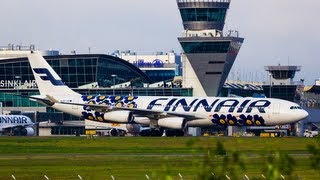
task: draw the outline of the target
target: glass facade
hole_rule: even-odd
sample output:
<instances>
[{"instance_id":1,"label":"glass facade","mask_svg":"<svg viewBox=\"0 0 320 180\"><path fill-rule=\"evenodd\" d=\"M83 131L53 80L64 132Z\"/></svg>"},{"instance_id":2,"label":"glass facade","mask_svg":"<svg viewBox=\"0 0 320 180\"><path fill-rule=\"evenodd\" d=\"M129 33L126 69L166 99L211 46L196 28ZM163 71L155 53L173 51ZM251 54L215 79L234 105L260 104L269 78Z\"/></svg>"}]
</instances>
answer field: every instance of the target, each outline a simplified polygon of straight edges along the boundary
<instances>
[{"instance_id":1,"label":"glass facade","mask_svg":"<svg viewBox=\"0 0 320 180\"><path fill-rule=\"evenodd\" d=\"M229 51L230 43L231 42L180 42L181 45L185 53L190 53L194 54L199 53L226 53Z\"/></svg>"},{"instance_id":2,"label":"glass facade","mask_svg":"<svg viewBox=\"0 0 320 180\"><path fill-rule=\"evenodd\" d=\"M103 55L69 55L61 56L51 56L45 57L48 62L62 79L65 84L72 88L76 88L80 86L97 82L99 87L110 87L114 84L118 84L126 82L131 82L134 87L143 87L143 83L151 83L151 80L142 72L136 67L128 62L113 56ZM1 60L0 63L0 88L3 89L17 88L22 89L29 88L34 86L34 78L27 58L17 58L19 59ZM113 75L115 75L113 79Z\"/></svg>"},{"instance_id":3,"label":"glass facade","mask_svg":"<svg viewBox=\"0 0 320 180\"><path fill-rule=\"evenodd\" d=\"M0 102L2 102L3 107L42 107L42 105L36 102L32 101L29 100L28 96L37 95L39 94L38 90L0 90ZM24 97L21 97L22 96Z\"/></svg>"},{"instance_id":4,"label":"glass facade","mask_svg":"<svg viewBox=\"0 0 320 180\"><path fill-rule=\"evenodd\" d=\"M258 95L264 95L264 91L262 90L253 90L241 89L237 89L227 88L223 87L221 91L221 96L223 97L227 97L231 95L231 96L234 95L244 97L254 97Z\"/></svg>"},{"instance_id":5,"label":"glass facade","mask_svg":"<svg viewBox=\"0 0 320 180\"><path fill-rule=\"evenodd\" d=\"M85 129L84 125L83 127L71 127L59 126L55 126L57 127L52 127L51 130L51 134L54 135L73 135L77 136L81 135L85 135Z\"/></svg>"},{"instance_id":6,"label":"glass facade","mask_svg":"<svg viewBox=\"0 0 320 180\"><path fill-rule=\"evenodd\" d=\"M147 70L149 71L144 71L145 74L154 82L158 82L172 80L175 76L175 70Z\"/></svg>"},{"instance_id":7,"label":"glass facade","mask_svg":"<svg viewBox=\"0 0 320 180\"><path fill-rule=\"evenodd\" d=\"M188 8L184 9L180 9L180 14L181 12L182 19L184 22L193 21L205 21L209 22L216 21L224 21L226 16L227 9L223 8L224 9L216 8Z\"/></svg>"},{"instance_id":8,"label":"glass facade","mask_svg":"<svg viewBox=\"0 0 320 180\"><path fill-rule=\"evenodd\" d=\"M150 83L151 81L148 77L137 68L131 64L123 60L116 57L104 55L91 55L87 56L81 55L76 56L70 56L50 59L50 57L47 57L48 62L60 76L65 83L67 85L72 88L77 88L77 87L97 82L99 87L110 87L115 84L119 84L127 82L131 82L133 86L138 87L142 87L144 83Z\"/></svg>"},{"instance_id":9,"label":"glass facade","mask_svg":"<svg viewBox=\"0 0 320 180\"><path fill-rule=\"evenodd\" d=\"M276 98L290 101L294 102L295 100L295 98L297 87L296 85L274 85L272 86L271 87L271 96L272 98ZM264 94L268 97L270 98L270 85L263 85Z\"/></svg>"}]
</instances>

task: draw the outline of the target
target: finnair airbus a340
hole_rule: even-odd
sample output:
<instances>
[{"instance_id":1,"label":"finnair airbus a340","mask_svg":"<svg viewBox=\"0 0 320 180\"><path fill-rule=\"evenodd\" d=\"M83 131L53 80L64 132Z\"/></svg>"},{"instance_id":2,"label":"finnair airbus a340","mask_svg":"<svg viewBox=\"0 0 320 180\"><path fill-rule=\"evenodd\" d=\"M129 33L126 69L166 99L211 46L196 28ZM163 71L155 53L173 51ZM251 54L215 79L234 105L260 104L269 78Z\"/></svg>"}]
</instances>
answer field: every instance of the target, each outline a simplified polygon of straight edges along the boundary
<instances>
[{"instance_id":1,"label":"finnair airbus a340","mask_svg":"<svg viewBox=\"0 0 320 180\"><path fill-rule=\"evenodd\" d=\"M41 95L29 97L30 98L60 111L90 120L109 123L143 124L148 125L152 128L162 128L183 130L186 127L193 127L219 125L230 126L258 126L281 125L293 123L301 120L307 117L308 113L297 104L287 101L278 99L258 98L233 98L211 97L181 97L121 96L99 95L91 96L78 94L65 85L61 79L40 54L31 53L28 57L34 75Z\"/></svg>"}]
</instances>

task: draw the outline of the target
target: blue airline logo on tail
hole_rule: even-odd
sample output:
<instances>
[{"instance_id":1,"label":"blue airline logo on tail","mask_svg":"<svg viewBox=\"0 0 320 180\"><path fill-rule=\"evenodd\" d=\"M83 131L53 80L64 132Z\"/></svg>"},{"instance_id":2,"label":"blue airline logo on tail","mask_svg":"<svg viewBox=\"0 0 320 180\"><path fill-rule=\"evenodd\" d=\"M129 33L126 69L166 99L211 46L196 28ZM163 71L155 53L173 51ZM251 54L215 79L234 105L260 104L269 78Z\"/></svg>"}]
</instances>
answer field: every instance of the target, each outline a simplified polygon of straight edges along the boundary
<instances>
[{"instance_id":1,"label":"blue airline logo on tail","mask_svg":"<svg viewBox=\"0 0 320 180\"><path fill-rule=\"evenodd\" d=\"M64 83L60 80L55 79L48 69L44 68L35 68L33 69L35 73L40 74L46 74L44 75L40 75L40 78L45 81L50 81L53 85L58 86L64 86Z\"/></svg>"}]
</instances>

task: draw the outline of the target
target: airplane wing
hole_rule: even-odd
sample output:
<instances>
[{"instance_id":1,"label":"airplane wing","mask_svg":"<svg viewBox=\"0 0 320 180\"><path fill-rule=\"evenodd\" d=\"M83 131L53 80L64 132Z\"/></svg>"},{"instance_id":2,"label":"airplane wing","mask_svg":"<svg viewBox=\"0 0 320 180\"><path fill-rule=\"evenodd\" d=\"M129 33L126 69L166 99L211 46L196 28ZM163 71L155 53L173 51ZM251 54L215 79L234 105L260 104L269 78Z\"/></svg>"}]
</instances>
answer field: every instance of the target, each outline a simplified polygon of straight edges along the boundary
<instances>
[{"instance_id":1,"label":"airplane wing","mask_svg":"<svg viewBox=\"0 0 320 180\"><path fill-rule=\"evenodd\" d=\"M169 111L162 111L152 110L132 108L116 107L114 108L116 109L123 110L127 110L132 112L136 115L146 116L146 117L159 116L163 116L167 117L169 116L182 117L186 119L186 120L190 120L201 119L206 118L198 115L194 113L185 113L187 112L181 113Z\"/></svg>"},{"instance_id":2,"label":"airplane wing","mask_svg":"<svg viewBox=\"0 0 320 180\"><path fill-rule=\"evenodd\" d=\"M2 128L0 129L5 130L10 129L15 127L12 125L5 125L0 127Z\"/></svg>"},{"instance_id":3,"label":"airplane wing","mask_svg":"<svg viewBox=\"0 0 320 180\"><path fill-rule=\"evenodd\" d=\"M54 105L55 102L48 98L40 95L41 96L37 95L34 95L36 96L29 96L28 98L31 100L38 101L36 102L42 103L48 106L50 106Z\"/></svg>"},{"instance_id":4,"label":"airplane wing","mask_svg":"<svg viewBox=\"0 0 320 180\"><path fill-rule=\"evenodd\" d=\"M11 95L20 97L27 98L33 101L36 101L43 104L48 106L52 106L55 102L53 101L49 98L45 96L38 95L28 96L19 94L7 93L5 94L9 94Z\"/></svg>"},{"instance_id":5,"label":"airplane wing","mask_svg":"<svg viewBox=\"0 0 320 180\"><path fill-rule=\"evenodd\" d=\"M58 103L72 105L84 106L89 108L93 110L104 112L110 111L125 110L133 112L133 114L141 116L150 117L148 118L161 117L168 117L173 116L178 117L182 117L189 121L189 120L202 119L207 117L199 116L198 114L192 113L186 113L188 112L181 113L169 111L164 111L154 110L135 108L121 107L104 105L98 104L77 103L55 101L55 103Z\"/></svg>"},{"instance_id":6,"label":"airplane wing","mask_svg":"<svg viewBox=\"0 0 320 180\"><path fill-rule=\"evenodd\" d=\"M1 129L4 130L9 130L15 128L20 128L32 126L34 124L27 124L23 125L7 125L1 126Z\"/></svg>"}]
</instances>

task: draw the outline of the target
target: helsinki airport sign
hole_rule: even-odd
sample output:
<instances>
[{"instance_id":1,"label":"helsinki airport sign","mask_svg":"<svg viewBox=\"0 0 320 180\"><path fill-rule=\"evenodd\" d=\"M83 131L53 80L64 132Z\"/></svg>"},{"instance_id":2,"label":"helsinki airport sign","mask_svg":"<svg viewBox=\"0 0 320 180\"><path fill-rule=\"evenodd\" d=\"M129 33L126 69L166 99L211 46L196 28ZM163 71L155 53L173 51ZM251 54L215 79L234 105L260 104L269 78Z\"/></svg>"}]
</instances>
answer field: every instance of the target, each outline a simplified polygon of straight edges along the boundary
<instances>
[{"instance_id":1,"label":"helsinki airport sign","mask_svg":"<svg viewBox=\"0 0 320 180\"><path fill-rule=\"evenodd\" d=\"M25 88L35 88L37 87L36 82L35 80L24 80L26 81L18 80L0 80L0 88L14 88L18 87Z\"/></svg>"}]
</instances>

